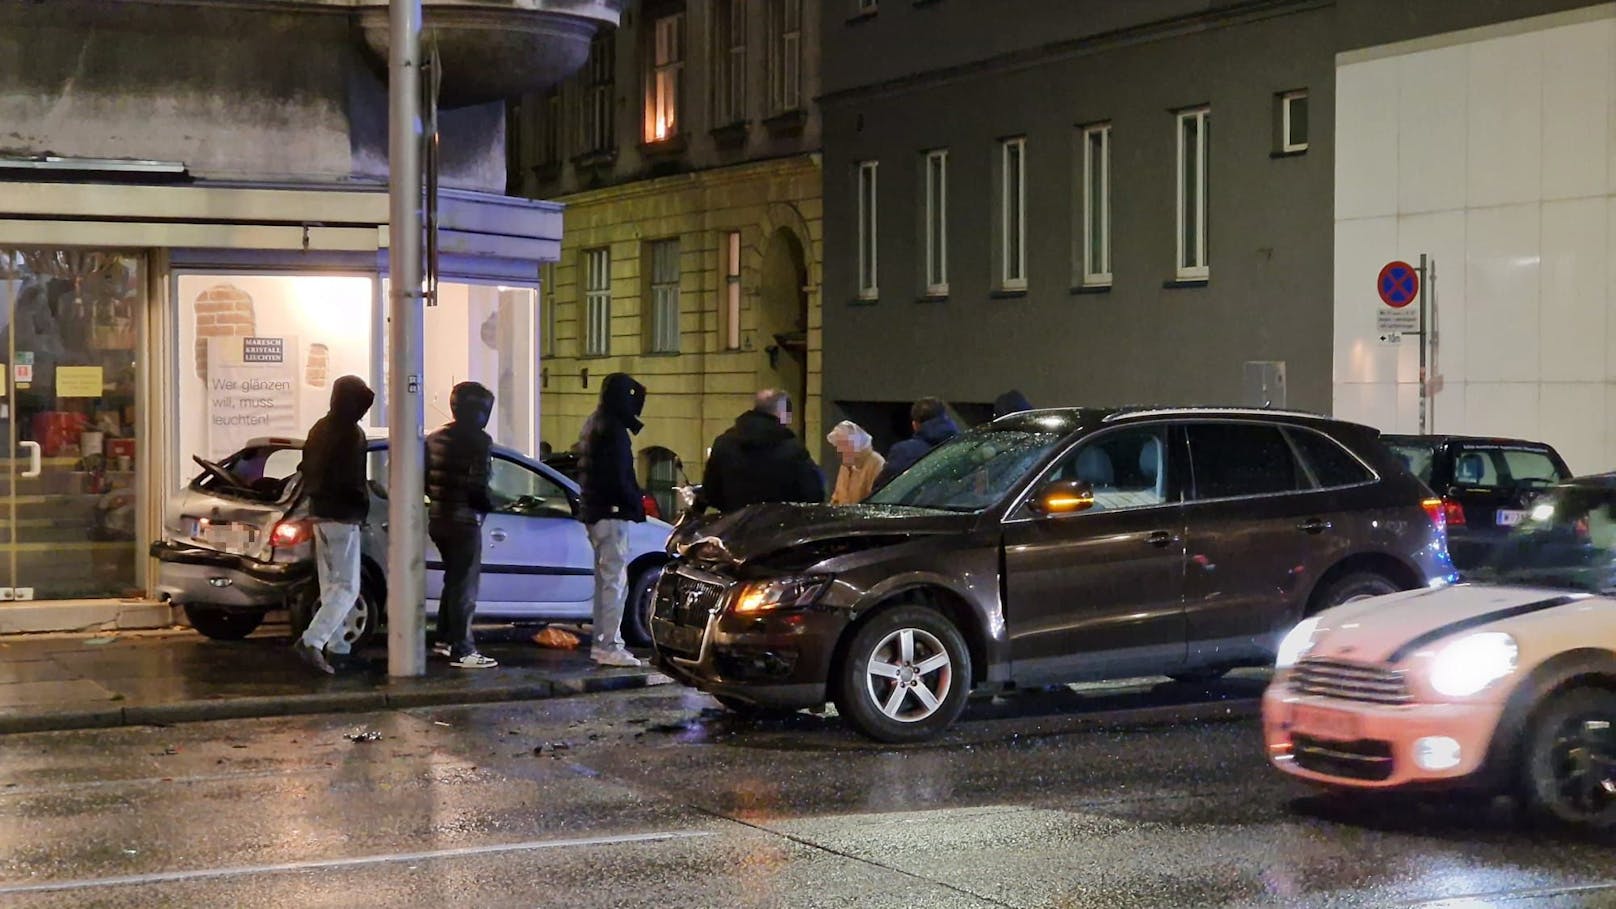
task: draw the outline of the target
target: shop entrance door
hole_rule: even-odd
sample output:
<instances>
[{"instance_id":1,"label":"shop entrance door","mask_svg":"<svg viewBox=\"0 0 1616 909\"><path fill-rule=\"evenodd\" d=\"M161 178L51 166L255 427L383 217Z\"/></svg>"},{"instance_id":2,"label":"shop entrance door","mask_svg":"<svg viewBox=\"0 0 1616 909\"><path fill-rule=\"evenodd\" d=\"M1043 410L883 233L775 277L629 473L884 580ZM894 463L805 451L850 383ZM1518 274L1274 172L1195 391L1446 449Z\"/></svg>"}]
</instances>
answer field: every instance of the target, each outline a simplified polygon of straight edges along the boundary
<instances>
[{"instance_id":1,"label":"shop entrance door","mask_svg":"<svg viewBox=\"0 0 1616 909\"><path fill-rule=\"evenodd\" d=\"M140 314L145 306L141 258L111 251L55 248L0 249L0 456L0 601L86 599L139 596L135 481L136 385Z\"/></svg>"}]
</instances>

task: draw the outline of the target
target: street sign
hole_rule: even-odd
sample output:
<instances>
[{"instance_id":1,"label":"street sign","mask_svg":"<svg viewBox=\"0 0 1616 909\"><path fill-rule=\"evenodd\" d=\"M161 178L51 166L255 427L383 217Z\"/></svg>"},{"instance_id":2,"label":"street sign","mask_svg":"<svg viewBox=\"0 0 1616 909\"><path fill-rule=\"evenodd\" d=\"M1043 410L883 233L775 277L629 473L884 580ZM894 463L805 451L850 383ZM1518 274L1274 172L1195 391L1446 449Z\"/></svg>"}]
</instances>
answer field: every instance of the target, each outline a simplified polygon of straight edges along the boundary
<instances>
[{"instance_id":1,"label":"street sign","mask_svg":"<svg viewBox=\"0 0 1616 909\"><path fill-rule=\"evenodd\" d=\"M1384 332L1379 334L1378 339L1381 344L1389 346L1401 346L1402 342L1402 334L1394 331Z\"/></svg>"},{"instance_id":2,"label":"street sign","mask_svg":"<svg viewBox=\"0 0 1616 909\"><path fill-rule=\"evenodd\" d=\"M1420 284L1419 272L1412 266L1400 260L1388 263L1381 269L1376 281L1376 289L1382 305L1377 308L1376 329L1382 336L1383 343L1398 343L1387 339L1390 334L1415 333L1421 332L1421 314L1419 308L1409 305L1419 298Z\"/></svg>"}]
</instances>

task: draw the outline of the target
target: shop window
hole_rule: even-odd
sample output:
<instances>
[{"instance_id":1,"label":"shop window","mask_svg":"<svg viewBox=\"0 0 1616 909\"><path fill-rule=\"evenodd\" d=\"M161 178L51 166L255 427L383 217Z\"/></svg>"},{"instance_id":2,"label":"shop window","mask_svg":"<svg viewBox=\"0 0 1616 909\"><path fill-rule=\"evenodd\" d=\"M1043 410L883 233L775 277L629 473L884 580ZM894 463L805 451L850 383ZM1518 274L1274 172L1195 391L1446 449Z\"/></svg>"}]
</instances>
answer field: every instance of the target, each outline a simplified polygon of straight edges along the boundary
<instances>
[{"instance_id":1,"label":"shop window","mask_svg":"<svg viewBox=\"0 0 1616 909\"><path fill-rule=\"evenodd\" d=\"M661 354L676 354L680 352L680 243L676 238L649 243L650 277L650 296L648 352Z\"/></svg>"},{"instance_id":2,"label":"shop window","mask_svg":"<svg viewBox=\"0 0 1616 909\"><path fill-rule=\"evenodd\" d=\"M495 393L495 403L486 430L496 443L530 454L536 450L536 427L533 423L537 337L536 328L538 293L534 288L446 282L439 285L438 305L424 309L423 399L427 428L451 421L450 398L453 387L459 382L476 381Z\"/></svg>"}]
</instances>

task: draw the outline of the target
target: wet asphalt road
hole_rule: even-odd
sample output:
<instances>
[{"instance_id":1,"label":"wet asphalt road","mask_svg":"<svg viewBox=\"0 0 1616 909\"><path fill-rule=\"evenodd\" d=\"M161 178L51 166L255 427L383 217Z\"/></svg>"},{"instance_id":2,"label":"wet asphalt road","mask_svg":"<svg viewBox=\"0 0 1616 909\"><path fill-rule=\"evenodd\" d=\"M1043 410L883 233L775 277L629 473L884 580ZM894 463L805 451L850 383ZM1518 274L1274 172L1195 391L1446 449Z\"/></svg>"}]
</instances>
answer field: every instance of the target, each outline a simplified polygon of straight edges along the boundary
<instances>
[{"instance_id":1,"label":"wet asphalt road","mask_svg":"<svg viewBox=\"0 0 1616 909\"><path fill-rule=\"evenodd\" d=\"M0 737L0 906L442 907L447 906L911 907L1364 906L1525 907L1616 906L1616 846L1541 834L1518 825L1506 806L1478 800L1431 805L1320 797L1266 768L1251 704L1262 682L1245 678L1206 688L1173 685L1027 694L976 703L941 744L896 749L860 740L831 719L807 715L755 725L724 713L702 696L674 688L521 704ZM360 730L382 733L379 741L349 742Z\"/></svg>"}]
</instances>

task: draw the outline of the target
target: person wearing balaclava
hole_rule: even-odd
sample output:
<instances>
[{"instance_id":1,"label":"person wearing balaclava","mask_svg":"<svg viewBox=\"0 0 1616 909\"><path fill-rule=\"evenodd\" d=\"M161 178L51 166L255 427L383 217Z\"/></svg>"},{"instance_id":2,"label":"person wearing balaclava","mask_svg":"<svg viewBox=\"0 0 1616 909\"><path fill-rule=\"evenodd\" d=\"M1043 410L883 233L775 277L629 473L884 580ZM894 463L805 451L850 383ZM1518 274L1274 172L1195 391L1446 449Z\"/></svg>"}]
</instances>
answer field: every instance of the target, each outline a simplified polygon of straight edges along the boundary
<instances>
[{"instance_id":1,"label":"person wearing balaclava","mask_svg":"<svg viewBox=\"0 0 1616 909\"><path fill-rule=\"evenodd\" d=\"M586 423L580 441L579 480L581 489L580 514L594 548L595 580L591 657L598 665L631 668L642 666L641 661L628 651L620 630L626 599L629 524L646 521L644 495L636 480L631 435L639 433L646 394L645 387L623 372L608 375L602 387L599 406Z\"/></svg>"},{"instance_id":2,"label":"person wearing balaclava","mask_svg":"<svg viewBox=\"0 0 1616 909\"><path fill-rule=\"evenodd\" d=\"M872 493L876 479L883 470L885 462L882 456L874 451L870 435L857 424L850 421L842 421L828 434L827 439L839 454L841 463L836 479L831 504L848 505L862 502Z\"/></svg>"},{"instance_id":3,"label":"person wearing balaclava","mask_svg":"<svg viewBox=\"0 0 1616 909\"><path fill-rule=\"evenodd\" d=\"M450 398L452 421L426 436L426 491L429 499L428 534L442 557L444 580L432 650L437 655L449 658L453 666L465 669L494 668L498 661L479 653L473 640L472 627L480 579L483 518L495 509L489 491L492 440L485 429L492 415L496 395L477 382L462 382L453 387Z\"/></svg>"},{"instance_id":4,"label":"person wearing balaclava","mask_svg":"<svg viewBox=\"0 0 1616 909\"><path fill-rule=\"evenodd\" d=\"M304 446L301 474L314 526L320 604L308 627L294 645L299 657L319 671L329 674L335 671L329 656L345 663L352 644L339 633L355 606L360 592L361 530L369 515L370 497L366 465L366 438L359 424L374 402L374 392L358 377L347 375L334 381L329 412L311 427Z\"/></svg>"}]
</instances>

